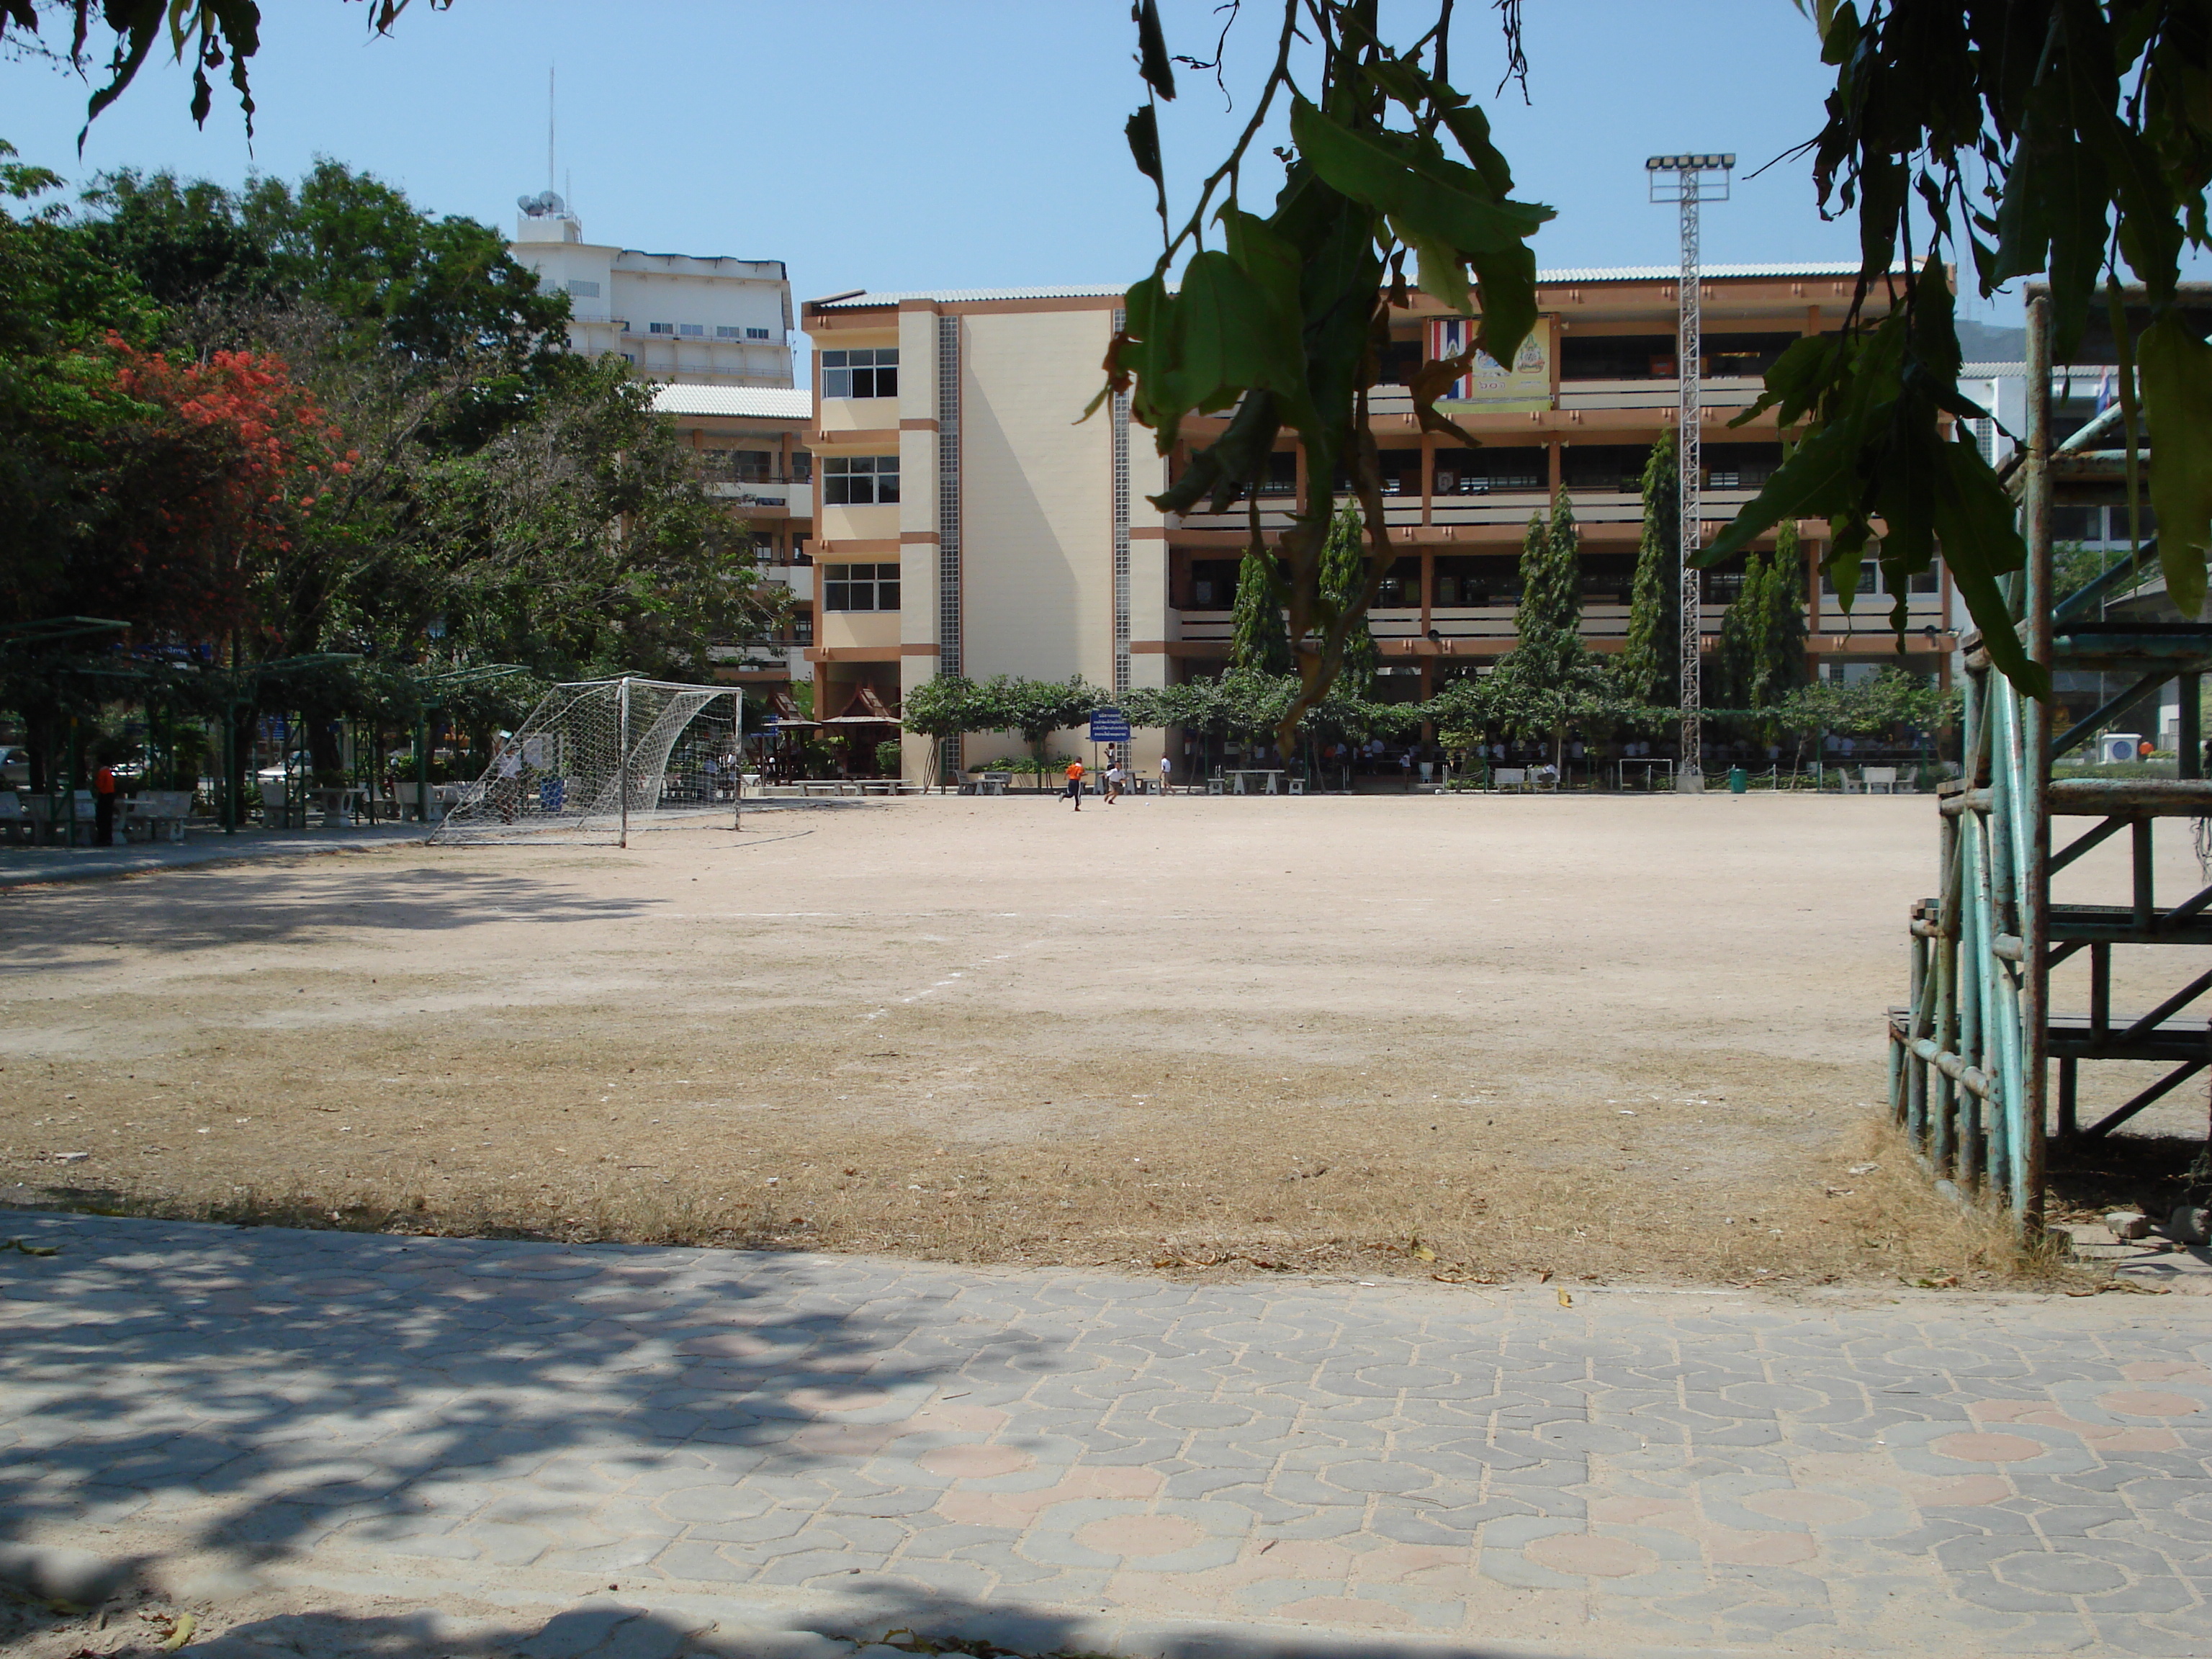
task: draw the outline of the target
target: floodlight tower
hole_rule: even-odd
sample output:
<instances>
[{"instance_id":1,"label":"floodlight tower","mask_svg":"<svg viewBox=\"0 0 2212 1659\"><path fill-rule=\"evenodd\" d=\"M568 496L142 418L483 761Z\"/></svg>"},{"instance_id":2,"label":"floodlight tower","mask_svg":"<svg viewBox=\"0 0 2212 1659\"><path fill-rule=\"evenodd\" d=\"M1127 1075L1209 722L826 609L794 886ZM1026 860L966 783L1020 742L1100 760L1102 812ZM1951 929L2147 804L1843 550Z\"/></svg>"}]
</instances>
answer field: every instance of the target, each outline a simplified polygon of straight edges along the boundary
<instances>
[{"instance_id":1,"label":"floodlight tower","mask_svg":"<svg viewBox=\"0 0 2212 1659\"><path fill-rule=\"evenodd\" d=\"M1701 734L1701 587L1694 560L1701 529L1701 348L1699 204L1729 199L1734 154L1663 155L1646 159L1651 201L1680 205L1680 271L1678 291L1678 452L1680 465L1680 727L1677 788L1692 793L1703 788Z\"/></svg>"}]
</instances>

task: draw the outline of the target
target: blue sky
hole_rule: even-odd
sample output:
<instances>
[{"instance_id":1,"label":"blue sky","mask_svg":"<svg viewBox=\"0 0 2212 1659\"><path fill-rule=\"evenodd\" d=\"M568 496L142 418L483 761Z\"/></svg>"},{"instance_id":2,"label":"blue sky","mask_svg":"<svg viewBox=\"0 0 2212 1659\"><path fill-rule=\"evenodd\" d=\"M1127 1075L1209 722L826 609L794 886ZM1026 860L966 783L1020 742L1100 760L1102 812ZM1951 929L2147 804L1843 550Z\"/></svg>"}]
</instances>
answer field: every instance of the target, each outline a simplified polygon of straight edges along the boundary
<instances>
[{"instance_id":1,"label":"blue sky","mask_svg":"<svg viewBox=\"0 0 2212 1659\"><path fill-rule=\"evenodd\" d=\"M0 62L0 136L76 182L105 167L163 167L234 183L252 169L290 176L325 154L402 185L422 206L513 226L516 196L546 186L547 70L559 77L556 189L572 190L589 239L656 251L784 258L800 298L846 289L1128 282L1145 271L1158 243L1148 185L1131 167L1121 126L1138 100L1127 0L463 0L442 13L417 2L386 40L368 37L361 4L276 0L252 71L259 111L252 149L222 93L204 131L189 121L185 76L172 64L151 65L75 154L87 88L35 61ZM1734 200L1705 211L1708 261L1854 258L1853 228L1820 222L1803 161L1783 161L1755 180L1741 175L1811 135L1827 84L1810 26L1788 0L1532 0L1527 9L1530 106L1514 88L1492 96L1504 66L1491 8L1462 0L1453 79L1486 101L1525 195L1560 210L1536 242L1544 267L1674 262L1675 215L1647 201L1643 158L1659 150L1734 150L1741 161ZM1271 49L1267 0L1249 0L1227 49L1233 116L1207 76L1190 74L1163 125L1171 165L1186 179L1218 158L1245 112L1243 91ZM1217 30L1212 0L1161 0L1172 51L1208 57ZM2010 323L2017 303L1967 313Z\"/></svg>"}]
</instances>

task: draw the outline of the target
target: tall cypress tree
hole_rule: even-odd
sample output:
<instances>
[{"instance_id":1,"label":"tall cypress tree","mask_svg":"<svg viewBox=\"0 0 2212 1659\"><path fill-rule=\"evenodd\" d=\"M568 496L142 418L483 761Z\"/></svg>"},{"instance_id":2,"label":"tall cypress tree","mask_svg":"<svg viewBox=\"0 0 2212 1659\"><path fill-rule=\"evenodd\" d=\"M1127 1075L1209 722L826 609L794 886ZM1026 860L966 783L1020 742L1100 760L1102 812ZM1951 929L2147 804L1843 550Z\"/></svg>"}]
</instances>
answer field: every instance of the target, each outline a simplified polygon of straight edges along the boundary
<instances>
[{"instance_id":1,"label":"tall cypress tree","mask_svg":"<svg viewBox=\"0 0 2212 1659\"><path fill-rule=\"evenodd\" d=\"M1747 555L1742 587L1723 619L1717 665L1721 699L1729 706L1750 709L1765 709L1784 700L1805 679L1804 646L1806 633L1802 584L1802 556L1794 521L1785 520L1778 532L1776 550L1769 556L1754 550Z\"/></svg>"},{"instance_id":2,"label":"tall cypress tree","mask_svg":"<svg viewBox=\"0 0 2212 1659\"><path fill-rule=\"evenodd\" d=\"M1334 520L1321 559L1320 591L1340 615L1363 599L1368 574L1362 516L1357 503L1346 501ZM1363 698L1370 695L1379 663L1379 651L1365 617L1346 634L1337 684L1346 695Z\"/></svg>"},{"instance_id":3,"label":"tall cypress tree","mask_svg":"<svg viewBox=\"0 0 2212 1659\"><path fill-rule=\"evenodd\" d=\"M1542 514L1533 515L1525 536L1521 566L1522 593L1516 620L1517 640L1515 650L1502 660L1493 678L1498 695L1516 711L1515 724L1547 731L1553 740L1554 764L1559 763L1576 698L1586 690L1591 664L1580 635L1581 600L1577 531L1570 501L1563 491L1555 502L1548 525Z\"/></svg>"},{"instance_id":4,"label":"tall cypress tree","mask_svg":"<svg viewBox=\"0 0 2212 1659\"><path fill-rule=\"evenodd\" d=\"M1554 505L1548 526L1541 514L1533 515L1526 535L1520 568L1522 592L1516 624L1519 639L1515 655L1523 657L1523 671L1534 682L1549 685L1563 682L1584 653L1580 634L1581 603L1577 529L1568 497L1562 492Z\"/></svg>"},{"instance_id":5,"label":"tall cypress tree","mask_svg":"<svg viewBox=\"0 0 2212 1659\"><path fill-rule=\"evenodd\" d=\"M1231 661L1234 667L1255 670L1273 677L1292 672L1295 665L1273 568L1273 556L1256 550L1248 550L1242 562L1233 611Z\"/></svg>"},{"instance_id":6,"label":"tall cypress tree","mask_svg":"<svg viewBox=\"0 0 2212 1659\"><path fill-rule=\"evenodd\" d=\"M1680 475L1674 433L1667 429L1653 447L1643 477L1644 522L1634 580L1628 631L1618 670L1624 692L1633 701L1660 707L1674 707L1680 702Z\"/></svg>"}]
</instances>

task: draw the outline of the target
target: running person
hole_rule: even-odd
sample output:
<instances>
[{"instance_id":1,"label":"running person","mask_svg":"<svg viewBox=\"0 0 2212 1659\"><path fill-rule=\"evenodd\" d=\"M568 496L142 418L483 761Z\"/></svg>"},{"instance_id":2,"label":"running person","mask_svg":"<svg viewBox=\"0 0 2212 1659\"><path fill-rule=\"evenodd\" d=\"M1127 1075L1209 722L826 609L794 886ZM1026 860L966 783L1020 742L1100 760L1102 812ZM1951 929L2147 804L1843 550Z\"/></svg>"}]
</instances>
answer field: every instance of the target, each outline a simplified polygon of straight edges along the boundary
<instances>
[{"instance_id":1,"label":"running person","mask_svg":"<svg viewBox=\"0 0 2212 1659\"><path fill-rule=\"evenodd\" d=\"M1066 772L1066 792L1076 811L1079 812L1083 787L1085 768L1079 761L1070 762Z\"/></svg>"}]
</instances>

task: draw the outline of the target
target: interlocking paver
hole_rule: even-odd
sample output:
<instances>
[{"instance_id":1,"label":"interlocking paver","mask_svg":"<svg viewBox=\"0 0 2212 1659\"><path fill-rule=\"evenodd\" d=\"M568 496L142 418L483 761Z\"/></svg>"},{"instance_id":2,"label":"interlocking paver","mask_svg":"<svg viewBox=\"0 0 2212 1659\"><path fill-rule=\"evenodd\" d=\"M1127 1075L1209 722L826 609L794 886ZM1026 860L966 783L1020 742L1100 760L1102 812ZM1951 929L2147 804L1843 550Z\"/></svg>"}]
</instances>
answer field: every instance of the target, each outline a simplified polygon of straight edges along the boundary
<instances>
[{"instance_id":1,"label":"interlocking paver","mask_svg":"<svg viewBox=\"0 0 2212 1659\"><path fill-rule=\"evenodd\" d=\"M575 1595L618 1577L626 1594L781 1597L961 1617L1060 1613L1411 1632L1590 1652L1729 1645L1766 1653L2186 1653L2212 1646L2212 1333L2196 1303L1899 1297L1787 1304L1750 1297L1577 1295L1280 1281L1192 1286L1072 1272L975 1272L888 1261L198 1228L107 1218L9 1216L7 1228L63 1252L0 1264L0 1523L14 1538L159 1557L194 1553L283 1563L298 1583L422 1574L427 1595L484 1587ZM563 1625L577 1652L686 1651L677 1625L605 1609L601 1625Z\"/></svg>"}]
</instances>

